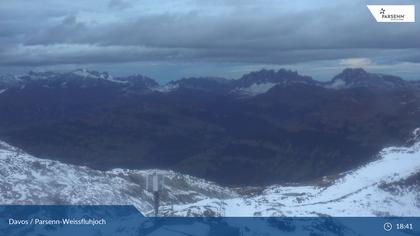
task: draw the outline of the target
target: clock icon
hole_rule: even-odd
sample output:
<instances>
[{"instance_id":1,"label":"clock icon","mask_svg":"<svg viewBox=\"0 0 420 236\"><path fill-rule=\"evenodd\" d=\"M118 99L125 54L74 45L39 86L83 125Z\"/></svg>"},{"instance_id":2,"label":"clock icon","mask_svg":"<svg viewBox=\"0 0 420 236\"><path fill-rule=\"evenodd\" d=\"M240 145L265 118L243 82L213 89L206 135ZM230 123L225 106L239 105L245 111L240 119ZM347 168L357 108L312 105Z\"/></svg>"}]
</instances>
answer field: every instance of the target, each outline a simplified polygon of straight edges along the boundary
<instances>
[{"instance_id":1,"label":"clock icon","mask_svg":"<svg viewBox=\"0 0 420 236\"><path fill-rule=\"evenodd\" d=\"M385 223L383 227L384 227L384 230L389 232L390 231L391 231L393 226L392 225L392 224L388 222L386 223Z\"/></svg>"}]
</instances>

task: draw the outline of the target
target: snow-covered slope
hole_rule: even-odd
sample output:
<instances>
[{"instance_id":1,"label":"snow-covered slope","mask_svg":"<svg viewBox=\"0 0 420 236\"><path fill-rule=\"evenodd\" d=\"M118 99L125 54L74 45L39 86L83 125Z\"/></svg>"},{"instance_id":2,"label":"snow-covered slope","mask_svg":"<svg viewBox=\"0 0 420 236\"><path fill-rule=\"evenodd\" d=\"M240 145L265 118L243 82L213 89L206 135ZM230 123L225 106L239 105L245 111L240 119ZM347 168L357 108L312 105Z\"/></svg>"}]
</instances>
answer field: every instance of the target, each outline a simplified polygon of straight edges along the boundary
<instances>
[{"instance_id":1,"label":"snow-covered slope","mask_svg":"<svg viewBox=\"0 0 420 236\"><path fill-rule=\"evenodd\" d=\"M315 81L311 77L299 75L296 71L281 69L277 71L273 70L266 70L265 69L258 71L249 73L244 75L239 79L233 82L235 87L230 92L234 94L239 94L247 96L253 96L265 93L275 86L288 86L292 85L301 84L315 86L319 86L319 82Z\"/></svg>"},{"instance_id":2,"label":"snow-covered slope","mask_svg":"<svg viewBox=\"0 0 420 236\"><path fill-rule=\"evenodd\" d=\"M253 96L265 93L273 87L277 85L276 83L266 82L268 83L255 83L247 87L239 87L232 90L233 93L237 93L250 96Z\"/></svg>"},{"instance_id":3,"label":"snow-covered slope","mask_svg":"<svg viewBox=\"0 0 420 236\"><path fill-rule=\"evenodd\" d=\"M171 92L179 88L179 85L174 83L169 83L165 85L164 85L154 88L155 91L158 91L164 93Z\"/></svg>"},{"instance_id":4,"label":"snow-covered slope","mask_svg":"<svg viewBox=\"0 0 420 236\"><path fill-rule=\"evenodd\" d=\"M350 172L344 173L332 180L325 179L323 184L303 186L273 186L266 189L260 194L252 197L246 197L234 198L222 201L218 199L207 199L200 202L176 207L174 211L179 215L199 215L206 211L213 211L220 215L233 216L317 216L321 215L340 216L381 216L385 215L400 216L420 216L420 187L415 184L408 186L403 182L410 178L418 178L420 171L420 129L416 129L413 134L415 142L409 147L392 147L384 149L378 156L377 160Z\"/></svg>"},{"instance_id":5,"label":"snow-covered slope","mask_svg":"<svg viewBox=\"0 0 420 236\"><path fill-rule=\"evenodd\" d=\"M161 198L163 205L169 205L173 203L186 203L199 201L209 197L216 198L222 191L227 198L237 196L234 192L203 180L186 175L181 175L172 171L154 170L147 170L143 171L133 170L116 169L109 171L99 171L84 167L69 165L54 161L36 158L3 142L0 142L0 204L97 204L135 205L140 211L147 214L152 211L152 194L145 190L145 180L146 176L157 172L165 177L165 188Z\"/></svg>"},{"instance_id":6,"label":"snow-covered slope","mask_svg":"<svg viewBox=\"0 0 420 236\"><path fill-rule=\"evenodd\" d=\"M333 177L327 177L311 185L281 186L272 186L253 194L238 194L246 190L224 188L210 182L171 171L153 170L134 170L116 169L109 171L98 171L84 167L69 165L54 161L36 158L3 142L0 142L0 204L134 204L142 213L152 214L152 196L145 188L145 177L156 172L165 176L165 187L162 194L161 215L195 216L193 215L221 216L315 216L320 215L343 216L375 216L382 215L405 216L420 216L420 190L418 182L420 174L420 129L416 129L409 147L392 147L384 149L378 156L376 160L352 171Z\"/></svg>"}]
</instances>

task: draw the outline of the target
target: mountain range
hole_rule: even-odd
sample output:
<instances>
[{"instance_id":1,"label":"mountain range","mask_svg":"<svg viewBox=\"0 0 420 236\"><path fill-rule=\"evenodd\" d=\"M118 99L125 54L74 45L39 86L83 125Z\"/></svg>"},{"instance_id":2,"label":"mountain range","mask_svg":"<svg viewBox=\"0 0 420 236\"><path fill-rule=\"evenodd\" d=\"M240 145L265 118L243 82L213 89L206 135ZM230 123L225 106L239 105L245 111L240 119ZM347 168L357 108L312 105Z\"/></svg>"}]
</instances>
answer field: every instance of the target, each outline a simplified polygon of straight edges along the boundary
<instances>
[{"instance_id":1,"label":"mountain range","mask_svg":"<svg viewBox=\"0 0 420 236\"><path fill-rule=\"evenodd\" d=\"M107 73L81 69L68 72L31 72L21 75L5 75L0 78L0 138L40 158L53 159L67 164L84 165L96 170L108 170L118 168L143 169L155 168L172 170L213 181L225 186L256 186L310 181L323 176L342 173L374 160L377 153L385 147L404 145L408 133L420 125L420 87L418 82L404 80L395 76L370 73L358 68L344 70L328 82L320 82L291 70L263 70L249 73L236 80L210 77L185 78L161 85L152 79L138 74L125 77L114 77Z\"/></svg>"}]
</instances>

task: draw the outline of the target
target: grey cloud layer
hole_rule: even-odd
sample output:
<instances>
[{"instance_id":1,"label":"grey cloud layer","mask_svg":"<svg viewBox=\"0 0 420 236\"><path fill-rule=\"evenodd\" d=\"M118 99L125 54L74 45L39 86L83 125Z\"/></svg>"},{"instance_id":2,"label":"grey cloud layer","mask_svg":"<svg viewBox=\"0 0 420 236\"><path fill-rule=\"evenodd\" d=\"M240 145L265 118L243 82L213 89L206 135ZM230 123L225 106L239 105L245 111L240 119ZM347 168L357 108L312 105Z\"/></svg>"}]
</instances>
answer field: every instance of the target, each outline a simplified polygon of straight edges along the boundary
<instances>
[{"instance_id":1,"label":"grey cloud layer","mask_svg":"<svg viewBox=\"0 0 420 236\"><path fill-rule=\"evenodd\" d=\"M6 17L0 15L0 65L35 65L101 63L116 63L153 60L158 61L198 61L268 63L276 64L360 57L372 58L385 63L393 63L405 61L420 62L420 28L418 24L377 24L373 19L365 5L365 1L338 1L331 5L326 1L301 1L304 7L295 9L283 8L279 4L293 4L289 1L225 1L219 0L212 4L196 1L184 1L170 9L160 9L159 2L142 5L144 1L112 0L105 4L100 2L92 3L91 8L63 3L61 8L55 2L55 8L44 9L42 4L38 5L32 16L22 17L21 9L10 7ZM5 12L0 5L0 13Z\"/></svg>"}]
</instances>

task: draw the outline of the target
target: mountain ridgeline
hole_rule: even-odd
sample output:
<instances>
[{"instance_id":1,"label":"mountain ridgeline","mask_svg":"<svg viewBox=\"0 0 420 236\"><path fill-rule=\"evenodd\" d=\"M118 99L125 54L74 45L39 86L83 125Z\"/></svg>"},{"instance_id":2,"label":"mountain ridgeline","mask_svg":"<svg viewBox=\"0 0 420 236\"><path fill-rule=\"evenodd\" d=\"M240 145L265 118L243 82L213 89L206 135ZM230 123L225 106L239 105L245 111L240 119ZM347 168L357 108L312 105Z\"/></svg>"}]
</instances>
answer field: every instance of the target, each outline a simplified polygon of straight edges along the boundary
<instances>
[{"instance_id":1,"label":"mountain ridgeline","mask_svg":"<svg viewBox=\"0 0 420 236\"><path fill-rule=\"evenodd\" d=\"M18 76L7 75L0 77L0 138L39 157L53 159L72 164L83 165L102 170L117 168L144 169L153 168L170 169L232 186L265 185L279 183L309 181L323 176L336 174L353 168L374 159L376 153L385 147L392 145L403 145L409 133L420 125L420 87L418 82L404 80L395 76L368 73L362 69L346 69L328 82L320 82L292 71L283 70L263 70L250 73L237 80L210 77L196 78L187 78L160 85L152 79L141 75L115 78L107 73L79 70L64 73L50 72L31 72Z\"/></svg>"}]
</instances>

